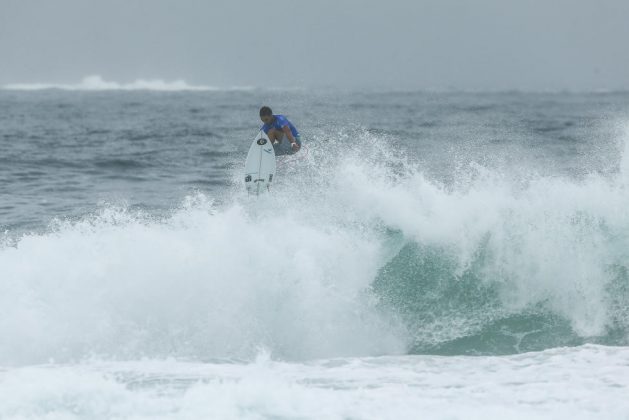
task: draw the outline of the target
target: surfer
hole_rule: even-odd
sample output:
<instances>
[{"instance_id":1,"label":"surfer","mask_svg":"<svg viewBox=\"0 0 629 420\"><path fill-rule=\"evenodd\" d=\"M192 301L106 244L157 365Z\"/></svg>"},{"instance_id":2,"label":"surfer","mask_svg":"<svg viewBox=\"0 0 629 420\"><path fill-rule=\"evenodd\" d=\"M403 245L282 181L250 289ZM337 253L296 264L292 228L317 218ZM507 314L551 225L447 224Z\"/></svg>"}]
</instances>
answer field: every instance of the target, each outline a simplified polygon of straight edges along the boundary
<instances>
[{"instance_id":1,"label":"surfer","mask_svg":"<svg viewBox=\"0 0 629 420\"><path fill-rule=\"evenodd\" d=\"M264 124L261 129L267 134L273 145L276 156L289 154L293 154L300 150L301 146L301 141L299 133L295 127L284 115L278 114L274 115L270 107L264 105L260 110L259 114L261 119Z\"/></svg>"}]
</instances>

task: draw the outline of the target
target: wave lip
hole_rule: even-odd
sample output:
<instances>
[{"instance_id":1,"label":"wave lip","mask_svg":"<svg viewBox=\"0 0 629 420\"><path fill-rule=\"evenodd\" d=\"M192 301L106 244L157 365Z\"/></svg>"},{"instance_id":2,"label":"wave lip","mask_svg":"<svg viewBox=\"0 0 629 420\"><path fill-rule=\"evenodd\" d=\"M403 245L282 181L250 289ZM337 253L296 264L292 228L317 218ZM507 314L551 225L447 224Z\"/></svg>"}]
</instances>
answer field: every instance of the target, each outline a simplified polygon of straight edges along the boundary
<instances>
[{"instance_id":1,"label":"wave lip","mask_svg":"<svg viewBox=\"0 0 629 420\"><path fill-rule=\"evenodd\" d=\"M53 89L71 91L162 91L166 92L189 91L208 91L231 90L249 90L253 88L245 86L239 87L237 86L224 89L217 87L202 85L191 85L181 79L171 81L167 81L160 79L138 79L130 83L121 83L105 80L99 75L91 75L84 78L77 84L24 83L3 85L2 89L7 90L33 91Z\"/></svg>"}]
</instances>

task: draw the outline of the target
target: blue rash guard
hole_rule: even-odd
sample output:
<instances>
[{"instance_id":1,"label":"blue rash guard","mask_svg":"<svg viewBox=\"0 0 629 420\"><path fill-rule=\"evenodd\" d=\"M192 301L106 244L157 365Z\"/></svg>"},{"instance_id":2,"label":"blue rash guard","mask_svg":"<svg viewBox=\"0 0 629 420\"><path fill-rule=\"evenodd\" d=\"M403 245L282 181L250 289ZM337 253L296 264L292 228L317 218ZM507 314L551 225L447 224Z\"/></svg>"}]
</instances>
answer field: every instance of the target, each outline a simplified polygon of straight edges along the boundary
<instances>
[{"instance_id":1,"label":"blue rash guard","mask_svg":"<svg viewBox=\"0 0 629 420\"><path fill-rule=\"evenodd\" d=\"M271 128L273 128L279 131L283 131L283 127L288 126L290 129L292 134L295 138L300 135L295 127L284 115L279 114L277 115L273 115L274 121L270 124L264 124L261 129L267 134Z\"/></svg>"},{"instance_id":2,"label":"blue rash guard","mask_svg":"<svg viewBox=\"0 0 629 420\"><path fill-rule=\"evenodd\" d=\"M272 128L282 132L284 127L288 126L291 132L297 143L301 146L301 141L299 133L294 125L283 115L277 114L278 115L273 115L274 119L271 124L264 124L261 129L267 134ZM281 142L278 144L273 144L276 156L294 153L291 146L288 141L284 141L285 135L284 135Z\"/></svg>"}]
</instances>

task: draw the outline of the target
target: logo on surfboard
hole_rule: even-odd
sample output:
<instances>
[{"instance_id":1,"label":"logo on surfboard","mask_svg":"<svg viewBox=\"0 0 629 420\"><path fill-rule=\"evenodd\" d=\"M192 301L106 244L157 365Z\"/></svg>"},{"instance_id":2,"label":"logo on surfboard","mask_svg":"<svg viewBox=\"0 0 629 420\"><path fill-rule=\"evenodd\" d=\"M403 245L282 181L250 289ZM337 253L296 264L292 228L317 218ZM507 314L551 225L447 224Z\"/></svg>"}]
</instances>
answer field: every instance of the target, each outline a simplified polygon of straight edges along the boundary
<instances>
[{"instance_id":1,"label":"logo on surfboard","mask_svg":"<svg viewBox=\"0 0 629 420\"><path fill-rule=\"evenodd\" d=\"M263 138L260 138L257 142L258 145L263 145L267 143L267 140Z\"/></svg>"}]
</instances>

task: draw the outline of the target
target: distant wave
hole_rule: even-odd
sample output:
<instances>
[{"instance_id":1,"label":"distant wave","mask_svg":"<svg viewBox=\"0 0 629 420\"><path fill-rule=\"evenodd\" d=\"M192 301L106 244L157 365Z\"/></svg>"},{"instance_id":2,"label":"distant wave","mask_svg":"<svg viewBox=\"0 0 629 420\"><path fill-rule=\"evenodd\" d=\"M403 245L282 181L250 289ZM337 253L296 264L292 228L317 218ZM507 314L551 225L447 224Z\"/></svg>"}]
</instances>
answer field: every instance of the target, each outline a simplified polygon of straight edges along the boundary
<instances>
[{"instance_id":1,"label":"distant wave","mask_svg":"<svg viewBox=\"0 0 629 420\"><path fill-rule=\"evenodd\" d=\"M100 75L92 75L84 78L77 84L24 83L3 85L2 89L9 90L17 90L30 91L54 89L73 91L112 91L116 90L127 91L147 90L148 91L208 91L231 90L251 90L253 87L232 87L224 88L201 85L190 85L183 80L165 81L161 79L138 79L130 83L121 83L104 80Z\"/></svg>"}]
</instances>

